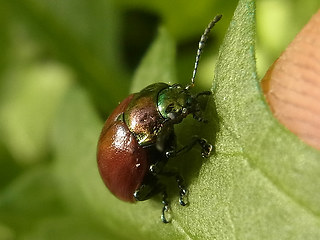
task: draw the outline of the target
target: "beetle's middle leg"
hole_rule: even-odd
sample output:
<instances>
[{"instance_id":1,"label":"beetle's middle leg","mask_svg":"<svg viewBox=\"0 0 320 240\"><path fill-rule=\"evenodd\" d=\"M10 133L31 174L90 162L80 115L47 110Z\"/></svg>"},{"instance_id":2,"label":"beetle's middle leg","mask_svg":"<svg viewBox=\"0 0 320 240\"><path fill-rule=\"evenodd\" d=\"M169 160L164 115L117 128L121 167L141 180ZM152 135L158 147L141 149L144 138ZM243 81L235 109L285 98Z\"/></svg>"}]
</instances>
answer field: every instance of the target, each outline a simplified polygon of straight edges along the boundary
<instances>
[{"instance_id":1,"label":"beetle's middle leg","mask_svg":"<svg viewBox=\"0 0 320 240\"><path fill-rule=\"evenodd\" d=\"M177 150L170 150L166 152L167 159L168 158L170 158L175 157L179 155L188 151L194 147L194 145L199 144L202 149L201 155L203 156L201 157L209 157L211 152L213 148L213 146L207 142L207 140L198 136L194 136L189 144L188 144L181 148Z\"/></svg>"},{"instance_id":2,"label":"beetle's middle leg","mask_svg":"<svg viewBox=\"0 0 320 240\"><path fill-rule=\"evenodd\" d=\"M174 177L177 183L177 184L179 191L179 201L180 205L185 206L187 205L186 201L184 200L186 195L187 195L188 191L186 187L185 186L184 180L183 178L178 171L172 170L165 170L161 172L158 174L169 177Z\"/></svg>"}]
</instances>

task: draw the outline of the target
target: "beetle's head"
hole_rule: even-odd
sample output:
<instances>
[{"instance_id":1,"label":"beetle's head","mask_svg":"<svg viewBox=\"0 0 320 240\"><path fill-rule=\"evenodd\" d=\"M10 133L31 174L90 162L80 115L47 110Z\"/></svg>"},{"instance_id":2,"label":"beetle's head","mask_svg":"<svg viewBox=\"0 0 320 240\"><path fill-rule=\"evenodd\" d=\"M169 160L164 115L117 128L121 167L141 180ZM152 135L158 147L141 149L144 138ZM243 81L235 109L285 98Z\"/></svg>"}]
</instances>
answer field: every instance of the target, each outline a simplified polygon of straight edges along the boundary
<instances>
[{"instance_id":1,"label":"beetle's head","mask_svg":"<svg viewBox=\"0 0 320 240\"><path fill-rule=\"evenodd\" d=\"M160 91L158 97L158 109L163 118L167 120L171 120L175 123L178 123L189 114L191 113L194 107L195 103L195 99L191 95L188 90L184 88L178 84L173 85Z\"/></svg>"}]
</instances>

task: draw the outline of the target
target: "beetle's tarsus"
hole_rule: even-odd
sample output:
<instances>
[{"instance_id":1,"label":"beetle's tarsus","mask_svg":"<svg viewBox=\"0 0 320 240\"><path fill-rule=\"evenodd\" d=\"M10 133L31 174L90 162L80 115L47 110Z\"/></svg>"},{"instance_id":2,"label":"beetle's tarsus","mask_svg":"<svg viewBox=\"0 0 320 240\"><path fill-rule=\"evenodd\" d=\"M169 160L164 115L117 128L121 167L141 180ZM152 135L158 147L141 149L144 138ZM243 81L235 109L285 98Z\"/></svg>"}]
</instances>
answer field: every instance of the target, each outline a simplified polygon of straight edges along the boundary
<instances>
[{"instance_id":1,"label":"beetle's tarsus","mask_svg":"<svg viewBox=\"0 0 320 240\"><path fill-rule=\"evenodd\" d=\"M193 116L194 119L200 122L204 123L208 123L208 120L207 119L203 119L203 118L194 113Z\"/></svg>"},{"instance_id":2,"label":"beetle's tarsus","mask_svg":"<svg viewBox=\"0 0 320 240\"><path fill-rule=\"evenodd\" d=\"M164 191L162 195L162 202L163 206L162 210L161 219L163 223L167 223L171 222L171 220L167 220L166 216L165 216L166 214L165 213L169 211L169 203L167 199L167 193Z\"/></svg>"},{"instance_id":3,"label":"beetle's tarsus","mask_svg":"<svg viewBox=\"0 0 320 240\"><path fill-rule=\"evenodd\" d=\"M187 189L182 189L180 192L179 202L181 206L185 206L189 203L184 200L184 199L186 196L188 192Z\"/></svg>"},{"instance_id":4,"label":"beetle's tarsus","mask_svg":"<svg viewBox=\"0 0 320 240\"><path fill-rule=\"evenodd\" d=\"M213 146L207 142L207 140L203 138L201 138L200 140L199 138L199 143L202 149L201 156L205 158L208 158L210 155L213 148Z\"/></svg>"},{"instance_id":5,"label":"beetle's tarsus","mask_svg":"<svg viewBox=\"0 0 320 240\"><path fill-rule=\"evenodd\" d=\"M175 157L176 155L177 157L177 151L175 150L169 150L171 151L167 151L165 154L168 159L171 158Z\"/></svg>"},{"instance_id":6,"label":"beetle's tarsus","mask_svg":"<svg viewBox=\"0 0 320 240\"><path fill-rule=\"evenodd\" d=\"M179 190L180 188L180 194L179 192L180 197L179 198L179 202L181 206L186 206L187 204L187 203L184 199L186 196L188 192L189 191L185 188L184 184L184 180L180 174L176 173L176 181L178 185Z\"/></svg>"}]
</instances>

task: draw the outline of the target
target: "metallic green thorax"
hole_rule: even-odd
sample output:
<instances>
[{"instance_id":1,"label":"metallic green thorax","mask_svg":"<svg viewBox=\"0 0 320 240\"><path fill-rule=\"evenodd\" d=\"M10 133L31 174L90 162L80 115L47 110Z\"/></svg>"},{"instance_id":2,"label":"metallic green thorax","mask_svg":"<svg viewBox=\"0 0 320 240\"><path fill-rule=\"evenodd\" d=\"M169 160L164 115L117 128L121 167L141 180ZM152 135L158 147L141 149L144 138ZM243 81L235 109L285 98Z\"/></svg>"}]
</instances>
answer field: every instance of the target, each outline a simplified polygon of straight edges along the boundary
<instances>
[{"instance_id":1,"label":"metallic green thorax","mask_svg":"<svg viewBox=\"0 0 320 240\"><path fill-rule=\"evenodd\" d=\"M148 86L138 93L135 94L124 113L124 120L129 129L135 136L140 146L144 146L155 143L157 139L158 134L161 130L164 119L159 112L157 104L158 98L158 94L160 91L169 87L169 85L164 83L157 83Z\"/></svg>"}]
</instances>

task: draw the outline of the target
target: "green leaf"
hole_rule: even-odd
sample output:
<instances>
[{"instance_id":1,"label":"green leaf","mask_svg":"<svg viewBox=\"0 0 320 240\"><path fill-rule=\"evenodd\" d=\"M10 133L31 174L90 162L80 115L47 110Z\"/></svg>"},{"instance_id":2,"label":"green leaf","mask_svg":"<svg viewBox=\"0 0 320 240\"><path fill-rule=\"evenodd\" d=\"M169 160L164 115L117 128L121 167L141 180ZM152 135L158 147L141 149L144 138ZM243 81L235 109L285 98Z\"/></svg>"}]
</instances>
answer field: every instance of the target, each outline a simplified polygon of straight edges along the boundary
<instances>
[{"instance_id":1,"label":"green leaf","mask_svg":"<svg viewBox=\"0 0 320 240\"><path fill-rule=\"evenodd\" d=\"M119 201L106 191L98 175L96 167L91 161L94 157L94 151L87 151L96 145L92 142L98 138L98 131L93 132L96 120L90 118L94 113L85 110L85 99L78 93L66 103L64 113L59 125L67 125L58 131L58 141L65 140L57 144L58 153L61 152L57 168L68 202L75 211L80 208L84 211L90 211L104 223L106 227L115 234L123 227L127 230L118 232L119 238L138 239L210 239L214 236L220 239L238 238L243 239L301 239L303 235L308 238L319 236L319 193L318 188L320 168L318 163L319 153L302 143L294 136L275 121L263 98L256 75L254 46L255 42L255 7L253 1L240 1L221 49L217 66L213 91L214 96L208 107L209 114L217 111L216 123L204 127L211 131L211 140L215 141L216 153L201 166L190 159L188 163L189 172L196 171L186 178L189 185L189 206L184 208L177 203L177 197L172 197L172 223L164 226L159 219L161 206L160 202L152 200L135 204L129 204ZM147 76L149 71L151 79L154 72L154 67L167 69L167 65L163 60L163 53L155 50L163 44L161 33L159 38L145 59L159 59L151 62L144 60L140 70ZM83 113L81 117L73 116L72 111ZM137 77L135 81L143 81ZM74 144L67 147L68 142ZM212 131L218 128L218 132Z\"/></svg>"},{"instance_id":2,"label":"green leaf","mask_svg":"<svg viewBox=\"0 0 320 240\"><path fill-rule=\"evenodd\" d=\"M55 115L52 131L52 161L46 165L26 170L22 176L0 191L0 238L49 239L201 239L320 239L319 205L320 153L304 144L275 120L263 98L256 75L255 58L255 10L254 1L241 0L238 6L221 49L216 69L213 90L214 94L207 107L209 124L205 125L189 119L177 126L178 140L182 142L190 138L190 134L203 132L203 135L215 145L216 149L211 158L201 161L198 147L183 156L173 164L180 165L189 190L189 205L185 207L180 206L174 181L169 191L171 203L172 224L161 224L160 217L162 205L160 197L133 204L123 202L115 198L105 187L99 175L96 163L96 145L103 124L91 102L86 89L74 84L66 94L61 107ZM173 44L165 30L160 30L160 34L146 56L136 74L133 86L135 91L149 83L156 81L174 81L174 55ZM111 103L110 108L115 107L116 103Z\"/></svg>"},{"instance_id":3,"label":"green leaf","mask_svg":"<svg viewBox=\"0 0 320 240\"><path fill-rule=\"evenodd\" d=\"M215 139L216 152L210 160L204 164L199 173L199 177L192 184L190 188L190 206L176 218L191 238L209 239L209 236L218 236L219 239L229 238L246 239L318 239L320 235L319 225L320 195L319 189L320 177L320 153L303 143L295 136L279 124L272 115L263 97L256 74L254 47L255 41L255 16L254 1L240 1L220 51L213 88L214 96L207 110L212 113L217 111L217 123L219 131L211 137Z\"/></svg>"},{"instance_id":4,"label":"green leaf","mask_svg":"<svg viewBox=\"0 0 320 240\"><path fill-rule=\"evenodd\" d=\"M56 172L66 200L74 211L83 211L97 218L112 232L120 238L131 239L210 239L214 236L220 239L234 238L251 239L301 238L305 235L308 239L319 235L318 198L319 167L316 160L319 159L319 153L306 146L274 120L262 96L256 75L254 52L255 24L254 1L240 1L220 52L214 84L214 97L207 108L209 112L217 111L218 132L212 132L216 127L213 123L206 126L207 130L211 129L211 141L215 139L216 153L200 167L193 168L196 164L189 160L188 165L189 171L198 171L198 177L186 176L190 192L189 196L190 206L183 208L177 202L177 197L172 197L172 224L162 225L159 218L161 205L158 198L149 201L130 204L119 201L106 190L101 181L95 163L95 147L99 131L99 123L81 91L74 92L69 96L60 115L55 133L55 143L58 155ZM168 70L167 63L163 60L163 52L154 50L166 45L161 34L145 59L159 59L152 62L144 60L138 73L153 76L155 67ZM168 51L167 61L173 55ZM72 114L74 112L82 112L80 116ZM136 81L142 81L142 77L136 77Z\"/></svg>"}]
</instances>

